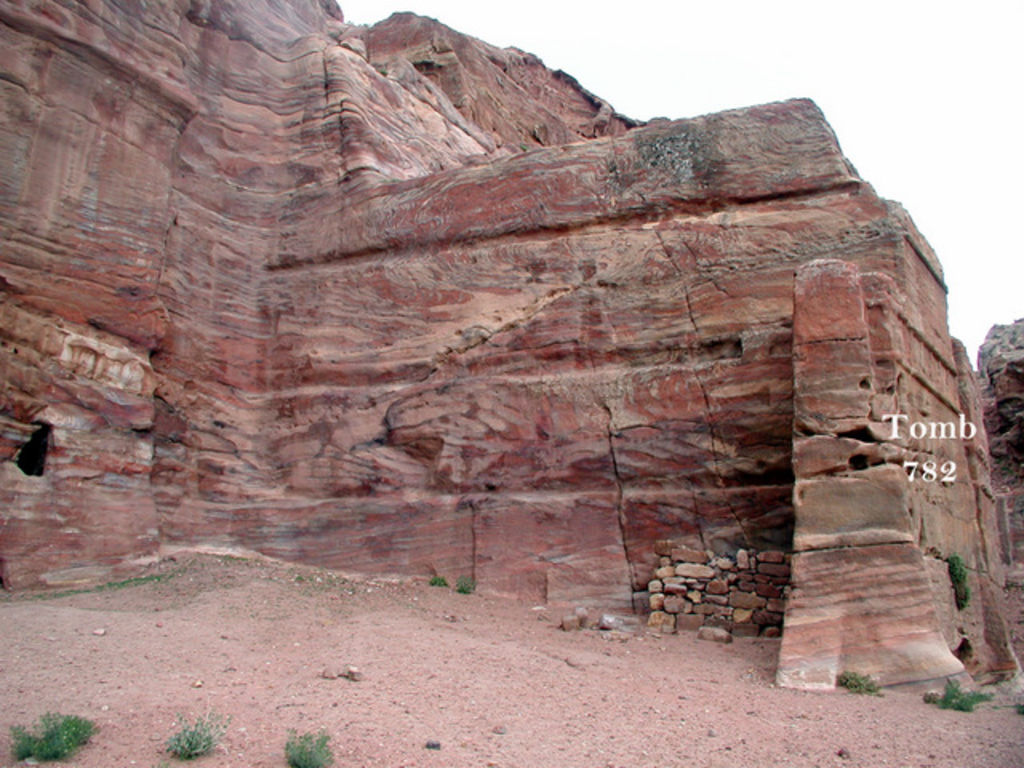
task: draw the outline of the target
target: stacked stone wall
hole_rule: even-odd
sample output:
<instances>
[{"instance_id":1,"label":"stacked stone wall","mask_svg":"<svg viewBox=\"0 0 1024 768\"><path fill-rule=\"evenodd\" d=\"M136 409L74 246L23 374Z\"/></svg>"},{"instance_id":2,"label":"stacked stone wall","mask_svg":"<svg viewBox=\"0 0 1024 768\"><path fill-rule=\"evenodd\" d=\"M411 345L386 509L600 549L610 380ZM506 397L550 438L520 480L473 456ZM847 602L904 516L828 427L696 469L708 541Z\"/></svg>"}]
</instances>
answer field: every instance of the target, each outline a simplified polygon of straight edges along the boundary
<instances>
[{"instance_id":1,"label":"stacked stone wall","mask_svg":"<svg viewBox=\"0 0 1024 768\"><path fill-rule=\"evenodd\" d=\"M648 584L647 599L650 611L647 626L663 633L671 633L681 630L696 630L703 626L717 627L743 637L778 637L781 633L790 576L789 554L776 550L759 551L739 548L734 554L722 556L706 551L673 546L667 542L658 542L659 565Z\"/></svg>"}]
</instances>

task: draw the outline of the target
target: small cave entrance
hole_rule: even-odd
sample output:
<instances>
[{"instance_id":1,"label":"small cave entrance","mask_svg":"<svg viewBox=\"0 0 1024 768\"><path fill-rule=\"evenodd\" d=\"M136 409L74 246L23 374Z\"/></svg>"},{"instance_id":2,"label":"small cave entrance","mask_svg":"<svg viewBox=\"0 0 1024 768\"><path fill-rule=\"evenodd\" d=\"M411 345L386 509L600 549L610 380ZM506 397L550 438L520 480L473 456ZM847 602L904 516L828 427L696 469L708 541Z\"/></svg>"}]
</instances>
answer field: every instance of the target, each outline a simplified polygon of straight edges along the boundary
<instances>
[{"instance_id":1,"label":"small cave entrance","mask_svg":"<svg viewBox=\"0 0 1024 768\"><path fill-rule=\"evenodd\" d=\"M957 647L953 652L956 657L960 660L969 671L971 671L975 657L972 645L967 638L963 638Z\"/></svg>"},{"instance_id":2,"label":"small cave entrance","mask_svg":"<svg viewBox=\"0 0 1024 768\"><path fill-rule=\"evenodd\" d=\"M45 469L46 459L49 447L52 428L48 423L36 422L36 429L25 444L20 449L15 459L18 467L26 476L43 476Z\"/></svg>"}]
</instances>

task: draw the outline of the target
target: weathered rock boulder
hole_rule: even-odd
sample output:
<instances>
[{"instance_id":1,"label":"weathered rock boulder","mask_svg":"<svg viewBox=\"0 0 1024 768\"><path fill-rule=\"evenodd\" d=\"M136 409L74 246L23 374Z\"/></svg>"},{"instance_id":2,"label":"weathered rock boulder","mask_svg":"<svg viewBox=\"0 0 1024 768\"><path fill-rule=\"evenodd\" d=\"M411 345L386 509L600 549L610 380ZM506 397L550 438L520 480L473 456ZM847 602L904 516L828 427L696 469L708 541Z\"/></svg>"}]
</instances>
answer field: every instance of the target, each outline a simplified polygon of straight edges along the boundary
<instances>
[{"instance_id":1,"label":"weathered rock boulder","mask_svg":"<svg viewBox=\"0 0 1024 768\"><path fill-rule=\"evenodd\" d=\"M613 610L629 608L659 562L658 543L729 557L744 549L792 552L792 588L779 676L790 685L829 685L844 668L874 673L889 685L973 671L998 676L1016 670L1001 620L986 597L1001 580L983 437L887 438L885 414L981 424L970 371L947 332L943 278L937 260L901 208L879 199L848 165L819 109L803 99L639 127L576 84L517 50L500 51L427 20L402 14L369 29L347 25L326 1L286 0L73 5L39 0L0 5L0 146L10 170L0 181L0 222L6 247L0 261L0 577L6 587L65 584L109 576L168 545L246 549L346 570L472 576L483 590ZM972 613L956 615L942 557L963 556L976 598ZM957 462L956 482L911 481L904 460Z\"/></svg>"}]
</instances>

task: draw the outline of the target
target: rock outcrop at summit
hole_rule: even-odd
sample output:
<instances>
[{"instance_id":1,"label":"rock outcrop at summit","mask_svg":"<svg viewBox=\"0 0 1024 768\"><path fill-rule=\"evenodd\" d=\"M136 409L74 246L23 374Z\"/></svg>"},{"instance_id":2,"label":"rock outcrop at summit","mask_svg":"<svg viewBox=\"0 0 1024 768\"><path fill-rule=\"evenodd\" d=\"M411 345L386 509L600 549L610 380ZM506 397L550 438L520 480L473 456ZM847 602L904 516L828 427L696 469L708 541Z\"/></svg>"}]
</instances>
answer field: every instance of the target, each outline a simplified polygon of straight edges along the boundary
<instances>
[{"instance_id":1,"label":"rock outcrop at summit","mask_svg":"<svg viewBox=\"0 0 1024 768\"><path fill-rule=\"evenodd\" d=\"M433 20L406 13L397 14L365 31L362 37L371 63L378 69L442 106L438 88L458 112L442 108L446 116L476 135L483 129L481 143L502 154L513 154L530 147L564 145L585 139L621 135L639 123L616 113L608 103L582 88L572 76L548 70L536 56L514 49L499 49L453 31ZM413 77L410 67L420 76Z\"/></svg>"},{"instance_id":2,"label":"rock outcrop at summit","mask_svg":"<svg viewBox=\"0 0 1024 768\"><path fill-rule=\"evenodd\" d=\"M0 145L11 170L1 181L0 330L0 576L7 588L72 584L124 571L167 546L239 548L351 571L471 576L489 592L626 610L640 600L662 551L682 548L730 557L740 550L787 552L793 564L779 678L796 686L830 685L844 668L874 674L889 685L971 672L996 677L1017 670L992 600L1002 576L983 438L889 438L885 415L981 424L969 366L947 332L942 268L903 210L877 197L848 165L819 109L802 99L641 127L527 53L492 48L429 20L402 13L372 28L346 25L331 3L311 0L184 0L130 9L113 2L73 5L43 0L0 5ZM964 558L976 601L958 613L943 557ZM956 462L955 483L910 481L904 460Z\"/></svg>"}]
</instances>

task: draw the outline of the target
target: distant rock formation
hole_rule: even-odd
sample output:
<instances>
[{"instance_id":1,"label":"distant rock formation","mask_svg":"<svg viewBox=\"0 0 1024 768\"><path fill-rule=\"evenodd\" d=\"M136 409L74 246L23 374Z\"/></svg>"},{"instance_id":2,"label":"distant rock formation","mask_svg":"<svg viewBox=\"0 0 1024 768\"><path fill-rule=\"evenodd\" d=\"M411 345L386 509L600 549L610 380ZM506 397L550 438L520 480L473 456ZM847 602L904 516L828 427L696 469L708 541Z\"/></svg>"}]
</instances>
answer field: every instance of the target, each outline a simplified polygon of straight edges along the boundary
<instances>
[{"instance_id":1,"label":"distant rock formation","mask_svg":"<svg viewBox=\"0 0 1024 768\"><path fill-rule=\"evenodd\" d=\"M223 547L354 571L469 576L489 592L623 610L640 600L663 551L681 547L733 558L740 549L786 552L792 571L778 675L788 686L827 687L846 669L900 685L970 672L993 679L1018 669L995 601L1003 575L984 435L928 431L927 424L982 425L977 393L962 351L948 336L942 268L903 210L878 198L845 161L819 109L799 100L642 127L527 53L490 47L427 19L401 13L371 28L346 25L332 3L310 0L182 0L144 5L21 0L0 5L0 142L7 170L0 178L0 371L0 577L7 588L69 585L128 571L166 546ZM957 609L945 558L962 558L974 600Z\"/></svg>"},{"instance_id":2,"label":"distant rock formation","mask_svg":"<svg viewBox=\"0 0 1024 768\"><path fill-rule=\"evenodd\" d=\"M1000 512L999 519L1005 526L1002 539L1006 550L1000 554L1005 563L1014 567L1011 576L1015 583L1024 584L1024 318L1010 325L997 325L990 330L979 352L979 372L985 384L984 394L985 418L992 461L992 476Z\"/></svg>"}]
</instances>

